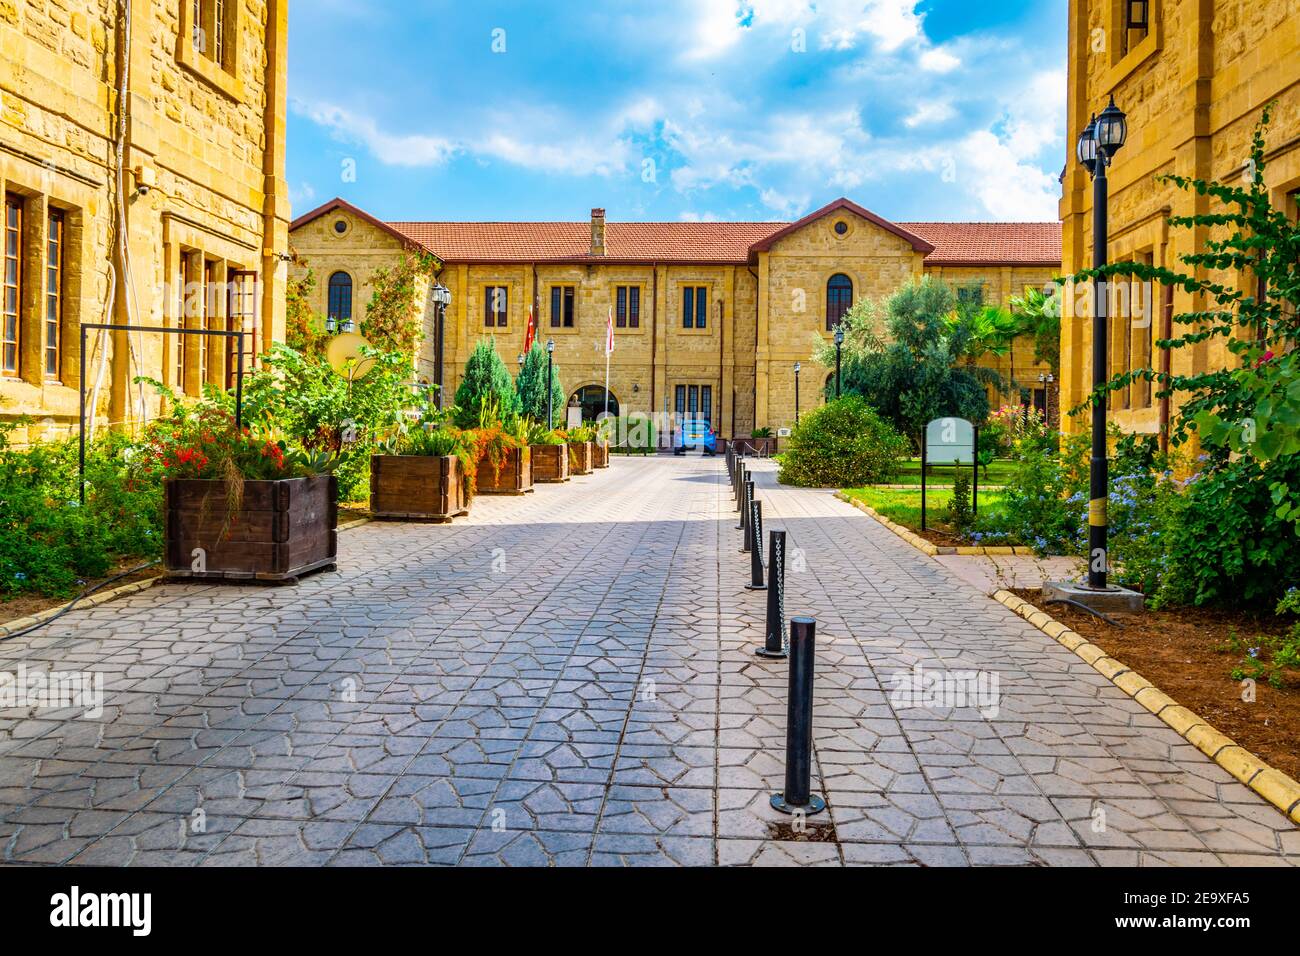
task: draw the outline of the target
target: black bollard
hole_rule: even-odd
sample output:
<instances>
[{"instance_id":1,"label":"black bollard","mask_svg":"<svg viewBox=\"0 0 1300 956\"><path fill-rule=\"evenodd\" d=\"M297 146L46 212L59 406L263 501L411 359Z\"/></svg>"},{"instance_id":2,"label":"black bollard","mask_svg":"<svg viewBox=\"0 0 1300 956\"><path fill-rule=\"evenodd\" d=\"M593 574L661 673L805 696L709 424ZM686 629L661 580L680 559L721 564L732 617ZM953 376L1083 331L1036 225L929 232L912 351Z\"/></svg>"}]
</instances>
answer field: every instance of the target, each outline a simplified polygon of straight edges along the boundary
<instances>
[{"instance_id":1,"label":"black bollard","mask_svg":"<svg viewBox=\"0 0 1300 956\"><path fill-rule=\"evenodd\" d=\"M754 497L754 486L753 481L747 479L745 486L744 509L742 513L743 543L740 553L748 553L754 546L761 547L761 542L755 545L753 534L753 525L752 521Z\"/></svg>"},{"instance_id":2,"label":"black bollard","mask_svg":"<svg viewBox=\"0 0 1300 956\"><path fill-rule=\"evenodd\" d=\"M769 533L768 579L764 645L754 651L760 657L779 659L787 658L784 615L784 582L786 535L785 530L774 530Z\"/></svg>"},{"instance_id":3,"label":"black bollard","mask_svg":"<svg viewBox=\"0 0 1300 956\"><path fill-rule=\"evenodd\" d=\"M791 620L791 658L789 668L789 678L785 788L783 793L773 794L770 801L773 808L783 813L811 815L825 810L825 799L811 793L812 722L815 644L815 619L808 617L796 617Z\"/></svg>"},{"instance_id":4,"label":"black bollard","mask_svg":"<svg viewBox=\"0 0 1300 956\"><path fill-rule=\"evenodd\" d=\"M763 529L761 499L754 499L751 503L750 513L751 567L751 583L745 587L750 590L765 590L762 551Z\"/></svg>"},{"instance_id":5,"label":"black bollard","mask_svg":"<svg viewBox=\"0 0 1300 956\"><path fill-rule=\"evenodd\" d=\"M744 483L746 479L746 467L742 464L738 464L737 474L734 492L735 494L735 504L736 510L743 512L743 495Z\"/></svg>"}]
</instances>

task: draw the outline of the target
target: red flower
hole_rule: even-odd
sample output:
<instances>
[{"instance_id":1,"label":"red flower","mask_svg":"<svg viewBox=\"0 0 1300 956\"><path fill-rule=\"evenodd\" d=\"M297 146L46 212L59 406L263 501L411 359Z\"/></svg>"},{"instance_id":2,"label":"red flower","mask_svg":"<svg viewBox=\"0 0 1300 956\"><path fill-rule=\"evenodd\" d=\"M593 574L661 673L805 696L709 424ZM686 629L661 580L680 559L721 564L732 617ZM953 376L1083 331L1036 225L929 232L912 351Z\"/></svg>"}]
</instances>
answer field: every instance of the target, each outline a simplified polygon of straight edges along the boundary
<instances>
[{"instance_id":1,"label":"red flower","mask_svg":"<svg viewBox=\"0 0 1300 956\"><path fill-rule=\"evenodd\" d=\"M1259 358L1255 364L1257 368L1271 361L1275 356L1274 351L1268 350Z\"/></svg>"}]
</instances>

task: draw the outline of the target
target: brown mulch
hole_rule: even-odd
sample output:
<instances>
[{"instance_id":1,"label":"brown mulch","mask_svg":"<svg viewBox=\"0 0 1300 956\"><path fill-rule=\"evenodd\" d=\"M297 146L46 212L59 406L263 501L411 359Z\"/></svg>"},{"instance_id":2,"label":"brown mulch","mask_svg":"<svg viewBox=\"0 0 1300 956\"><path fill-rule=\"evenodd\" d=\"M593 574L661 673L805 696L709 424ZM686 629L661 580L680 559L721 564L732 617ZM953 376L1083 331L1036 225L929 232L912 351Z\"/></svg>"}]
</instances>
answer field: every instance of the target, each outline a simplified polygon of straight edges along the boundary
<instances>
[{"instance_id":1,"label":"brown mulch","mask_svg":"<svg viewBox=\"0 0 1300 956\"><path fill-rule=\"evenodd\" d=\"M67 597L53 597L36 594L22 594L0 601L0 623L5 623L39 613L39 612L64 605L73 599L82 591L102 583L115 575L144 563L143 559L133 559L122 563L104 577L87 580L85 585L72 595ZM154 566L128 575L110 585L105 591L160 575L159 566Z\"/></svg>"},{"instance_id":2,"label":"brown mulch","mask_svg":"<svg viewBox=\"0 0 1300 956\"><path fill-rule=\"evenodd\" d=\"M930 527L922 530L918 527L909 529L922 538L940 547L951 547L970 546L973 542L963 537Z\"/></svg>"},{"instance_id":3,"label":"brown mulch","mask_svg":"<svg viewBox=\"0 0 1300 956\"><path fill-rule=\"evenodd\" d=\"M1108 615L1125 626L1122 630L1068 605L1043 606L1039 589L1017 589L1013 592L1088 639L1264 761L1291 777L1300 779L1300 673L1289 672L1283 688L1276 689L1262 680L1257 682L1255 702L1243 702L1241 685L1229 676L1244 654L1228 647L1234 635L1248 648L1259 634L1284 634L1291 620L1268 613L1187 608Z\"/></svg>"}]
</instances>

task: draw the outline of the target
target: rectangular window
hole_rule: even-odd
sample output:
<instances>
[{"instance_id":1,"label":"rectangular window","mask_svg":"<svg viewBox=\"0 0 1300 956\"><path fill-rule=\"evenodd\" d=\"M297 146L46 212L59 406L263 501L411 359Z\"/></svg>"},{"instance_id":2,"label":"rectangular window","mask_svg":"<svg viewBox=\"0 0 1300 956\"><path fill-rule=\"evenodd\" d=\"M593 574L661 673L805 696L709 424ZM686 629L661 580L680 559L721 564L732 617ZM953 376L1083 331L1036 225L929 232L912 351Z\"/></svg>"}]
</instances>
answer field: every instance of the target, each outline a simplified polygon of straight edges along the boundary
<instances>
[{"instance_id":1,"label":"rectangular window","mask_svg":"<svg viewBox=\"0 0 1300 956\"><path fill-rule=\"evenodd\" d=\"M192 38L194 50L223 69L231 70L233 65L231 55L231 42L235 36L235 24L234 15L238 4L228 0L191 0Z\"/></svg>"},{"instance_id":2,"label":"rectangular window","mask_svg":"<svg viewBox=\"0 0 1300 956\"><path fill-rule=\"evenodd\" d=\"M1151 4L1153 0L1119 0L1124 6L1124 30L1122 36L1123 43L1122 52L1126 55L1147 37L1150 31Z\"/></svg>"},{"instance_id":3,"label":"rectangular window","mask_svg":"<svg viewBox=\"0 0 1300 956\"><path fill-rule=\"evenodd\" d=\"M178 394L185 395L186 359L188 340L191 336L178 334L170 337L174 340L174 369L173 390ZM174 277L175 289L176 328L181 329L186 328L185 259L185 253L182 252L180 264Z\"/></svg>"},{"instance_id":4,"label":"rectangular window","mask_svg":"<svg viewBox=\"0 0 1300 956\"><path fill-rule=\"evenodd\" d=\"M0 315L0 374L17 375L19 371L22 251L23 206L20 198L11 194L5 197L3 258L3 300Z\"/></svg>"},{"instance_id":5,"label":"rectangular window","mask_svg":"<svg viewBox=\"0 0 1300 956\"><path fill-rule=\"evenodd\" d=\"M508 289L504 286L486 286L485 290L484 303L485 327L490 328L505 328L507 324L508 298Z\"/></svg>"},{"instance_id":6,"label":"rectangular window","mask_svg":"<svg viewBox=\"0 0 1300 956\"><path fill-rule=\"evenodd\" d=\"M706 286L682 286L682 328L690 328L703 329L707 327L708 298L708 290Z\"/></svg>"},{"instance_id":7,"label":"rectangular window","mask_svg":"<svg viewBox=\"0 0 1300 956\"><path fill-rule=\"evenodd\" d=\"M211 329L212 313L213 263L204 261L202 271L202 292L201 317L199 328L206 330ZM207 335L199 335L199 369L200 395L202 390L202 386L208 382L208 370L209 344Z\"/></svg>"},{"instance_id":8,"label":"rectangular window","mask_svg":"<svg viewBox=\"0 0 1300 956\"><path fill-rule=\"evenodd\" d=\"M228 270L227 287L227 331L236 332L242 331L246 333L243 345L243 367L246 375L251 367L251 361L254 350L250 343L254 314L255 273L236 269L232 266ZM240 359L240 339L231 335L226 340L226 389L232 391L236 388Z\"/></svg>"},{"instance_id":9,"label":"rectangular window","mask_svg":"<svg viewBox=\"0 0 1300 956\"><path fill-rule=\"evenodd\" d=\"M45 307L44 323L45 333L43 345L45 378L57 379L60 373L61 327L63 314L64 232L65 218L61 211L50 211L48 218L46 269Z\"/></svg>"},{"instance_id":10,"label":"rectangular window","mask_svg":"<svg viewBox=\"0 0 1300 956\"><path fill-rule=\"evenodd\" d=\"M213 29L213 59L219 64L225 65L225 45L226 41L225 30L226 0L213 0L214 6Z\"/></svg>"},{"instance_id":11,"label":"rectangular window","mask_svg":"<svg viewBox=\"0 0 1300 956\"><path fill-rule=\"evenodd\" d=\"M639 328L641 286L616 286L616 297L615 325L619 328Z\"/></svg>"},{"instance_id":12,"label":"rectangular window","mask_svg":"<svg viewBox=\"0 0 1300 956\"><path fill-rule=\"evenodd\" d=\"M573 285L551 286L551 310L550 325L554 328L574 328L576 290Z\"/></svg>"},{"instance_id":13,"label":"rectangular window","mask_svg":"<svg viewBox=\"0 0 1300 956\"><path fill-rule=\"evenodd\" d=\"M711 424L712 389L711 385L676 385L675 390L675 407L679 421L698 419Z\"/></svg>"}]
</instances>

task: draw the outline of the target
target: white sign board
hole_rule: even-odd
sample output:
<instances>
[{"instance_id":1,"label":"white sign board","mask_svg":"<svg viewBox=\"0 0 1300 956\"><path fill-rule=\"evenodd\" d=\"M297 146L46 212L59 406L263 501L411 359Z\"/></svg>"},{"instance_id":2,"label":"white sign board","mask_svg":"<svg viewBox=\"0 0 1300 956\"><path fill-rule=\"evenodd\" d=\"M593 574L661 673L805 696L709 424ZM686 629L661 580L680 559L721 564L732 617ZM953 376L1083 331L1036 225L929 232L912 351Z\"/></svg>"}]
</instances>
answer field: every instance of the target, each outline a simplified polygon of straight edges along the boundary
<instances>
[{"instance_id":1,"label":"white sign board","mask_svg":"<svg viewBox=\"0 0 1300 956\"><path fill-rule=\"evenodd\" d=\"M580 406L567 406L567 428L573 428L580 427L583 423L582 418L584 409Z\"/></svg>"},{"instance_id":2,"label":"white sign board","mask_svg":"<svg viewBox=\"0 0 1300 956\"><path fill-rule=\"evenodd\" d=\"M932 420L927 426L925 436L926 461L930 464L958 464L973 465L975 460L974 428L970 422L962 418L949 417Z\"/></svg>"}]
</instances>

